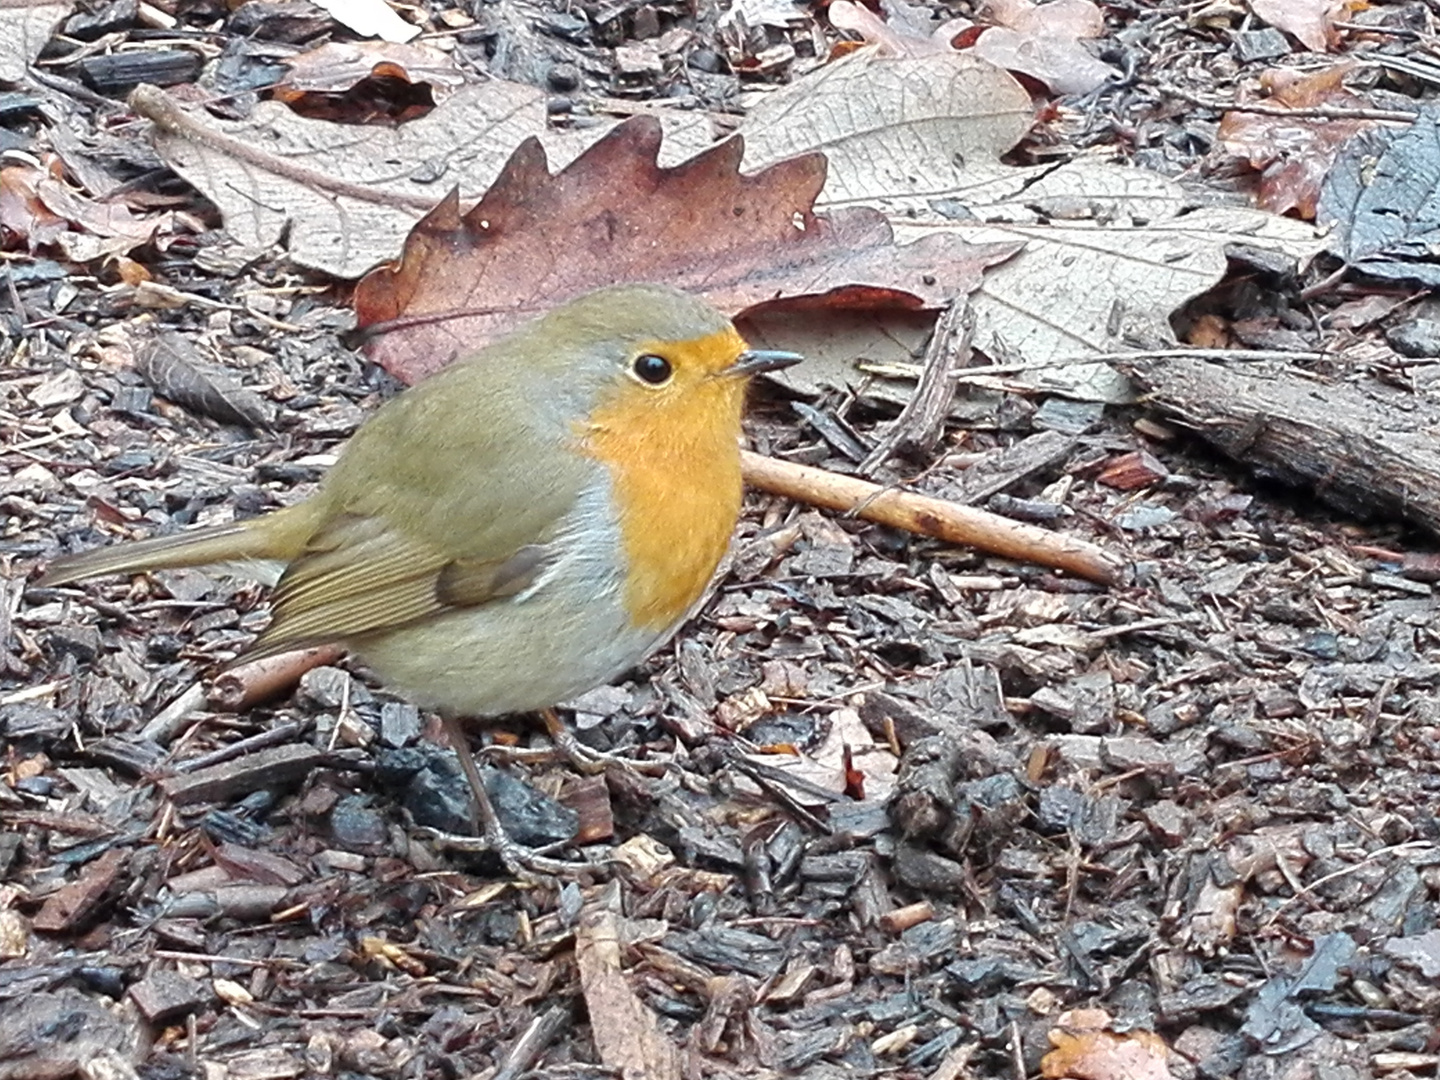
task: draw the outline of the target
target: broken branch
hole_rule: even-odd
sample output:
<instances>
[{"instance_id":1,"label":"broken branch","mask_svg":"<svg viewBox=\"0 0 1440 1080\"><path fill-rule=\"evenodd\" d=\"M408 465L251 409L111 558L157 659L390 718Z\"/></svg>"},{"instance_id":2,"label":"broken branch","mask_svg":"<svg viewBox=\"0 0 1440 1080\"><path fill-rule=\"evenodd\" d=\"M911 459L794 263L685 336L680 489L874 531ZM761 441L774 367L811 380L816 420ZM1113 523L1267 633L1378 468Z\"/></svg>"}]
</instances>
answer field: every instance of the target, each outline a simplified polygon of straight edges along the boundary
<instances>
[{"instance_id":1,"label":"broken branch","mask_svg":"<svg viewBox=\"0 0 1440 1080\"><path fill-rule=\"evenodd\" d=\"M1128 562L1096 545L971 507L928 496L884 487L864 480L742 451L742 468L746 483L765 491L948 542L964 544L1001 556L1055 568L1107 586L1122 583L1128 575Z\"/></svg>"}]
</instances>

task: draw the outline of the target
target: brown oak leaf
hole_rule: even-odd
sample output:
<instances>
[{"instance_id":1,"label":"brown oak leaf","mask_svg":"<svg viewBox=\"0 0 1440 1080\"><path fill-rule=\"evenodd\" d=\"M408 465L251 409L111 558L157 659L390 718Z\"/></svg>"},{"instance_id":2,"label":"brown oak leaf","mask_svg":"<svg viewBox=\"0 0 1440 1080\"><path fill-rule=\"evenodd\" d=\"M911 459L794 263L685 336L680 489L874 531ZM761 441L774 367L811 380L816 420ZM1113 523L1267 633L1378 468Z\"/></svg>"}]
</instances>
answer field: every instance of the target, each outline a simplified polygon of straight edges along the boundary
<instances>
[{"instance_id":1,"label":"brown oak leaf","mask_svg":"<svg viewBox=\"0 0 1440 1080\"><path fill-rule=\"evenodd\" d=\"M985 268L1011 257L1019 244L972 245L944 233L900 246L881 212L859 206L817 215L812 207L825 182L827 162L819 152L784 160L751 176L739 173L744 143L736 136L675 167L659 167L660 124L642 115L619 125L559 173L551 175L543 148L535 138L522 143L480 202L464 215L453 192L414 227L399 260L369 273L356 288L354 304L373 359L403 381L414 382L538 314L594 288L616 283L649 281L669 283L703 296L732 316L777 304L937 309L977 287Z\"/></svg>"}]
</instances>

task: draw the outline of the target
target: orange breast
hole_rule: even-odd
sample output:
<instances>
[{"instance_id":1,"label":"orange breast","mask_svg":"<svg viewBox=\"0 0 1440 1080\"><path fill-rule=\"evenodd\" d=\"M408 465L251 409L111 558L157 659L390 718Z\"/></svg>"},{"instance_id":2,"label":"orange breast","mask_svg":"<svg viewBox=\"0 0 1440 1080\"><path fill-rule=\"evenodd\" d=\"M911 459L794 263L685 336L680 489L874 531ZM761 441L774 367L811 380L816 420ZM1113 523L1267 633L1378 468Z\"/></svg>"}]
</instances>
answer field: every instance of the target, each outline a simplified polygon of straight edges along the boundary
<instances>
[{"instance_id":1,"label":"orange breast","mask_svg":"<svg viewBox=\"0 0 1440 1080\"><path fill-rule=\"evenodd\" d=\"M583 435L583 450L608 466L628 570L624 604L634 625L663 633L682 619L702 594L726 550L738 516L742 490L738 446L744 389L743 379L708 376L675 386L673 394L660 395L639 386L625 389L595 412ZM739 340L731 330L726 339Z\"/></svg>"}]
</instances>

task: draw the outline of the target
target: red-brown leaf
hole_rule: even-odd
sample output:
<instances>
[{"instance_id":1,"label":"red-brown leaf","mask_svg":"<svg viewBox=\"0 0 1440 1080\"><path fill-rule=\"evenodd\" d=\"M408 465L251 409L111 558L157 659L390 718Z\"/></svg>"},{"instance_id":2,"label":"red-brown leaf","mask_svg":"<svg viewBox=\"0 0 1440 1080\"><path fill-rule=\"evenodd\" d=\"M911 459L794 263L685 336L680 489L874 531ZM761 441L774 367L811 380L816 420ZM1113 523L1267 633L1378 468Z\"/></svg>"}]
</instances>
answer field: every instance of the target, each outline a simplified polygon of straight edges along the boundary
<instances>
[{"instance_id":1,"label":"red-brown leaf","mask_svg":"<svg viewBox=\"0 0 1440 1080\"><path fill-rule=\"evenodd\" d=\"M354 298L360 326L374 334L369 350L373 358L402 380L414 382L534 316L594 288L619 282L664 281L704 296L730 315L783 300L831 305L939 308L976 287L985 268L1011 256L1018 245L969 245L948 234L897 247L883 214L863 206L817 215L812 208L826 178L826 161L821 153L792 158L749 177L738 172L744 146L737 136L672 169L657 165L661 126L651 117L635 117L613 130L558 174L550 175L543 149L533 138L519 147L482 200L462 216L456 195L449 196L412 230L399 262L374 270L358 284Z\"/></svg>"}]
</instances>

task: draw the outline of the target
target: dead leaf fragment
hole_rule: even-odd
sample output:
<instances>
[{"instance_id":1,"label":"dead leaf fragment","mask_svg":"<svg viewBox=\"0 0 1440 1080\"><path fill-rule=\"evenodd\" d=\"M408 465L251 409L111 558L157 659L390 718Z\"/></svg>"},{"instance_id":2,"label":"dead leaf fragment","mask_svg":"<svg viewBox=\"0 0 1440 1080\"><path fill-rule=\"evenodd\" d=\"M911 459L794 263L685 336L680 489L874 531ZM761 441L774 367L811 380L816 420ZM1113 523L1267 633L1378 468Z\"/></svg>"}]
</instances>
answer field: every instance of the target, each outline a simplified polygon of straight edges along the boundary
<instances>
[{"instance_id":1,"label":"dead leaf fragment","mask_svg":"<svg viewBox=\"0 0 1440 1080\"><path fill-rule=\"evenodd\" d=\"M64 182L60 160L51 156L44 162L22 161L0 169L0 248L26 247L32 252L40 248L55 248L75 262L85 262L126 253L151 241L157 234L174 228L175 218L168 212L139 218L123 203L96 200Z\"/></svg>"},{"instance_id":2,"label":"dead leaf fragment","mask_svg":"<svg viewBox=\"0 0 1440 1080\"><path fill-rule=\"evenodd\" d=\"M1026 74L1060 94L1089 92L1120 73L1091 54L1079 40L1098 37L1104 30L1103 13L1089 0L1058 0L1038 6L1029 0L993 0L982 13L992 25L978 27L965 17L950 20L926 36L896 20L886 22L863 5L846 0L834 0L827 12L834 27L861 35L863 40L878 47L881 56L914 58L942 54L967 54L978 57L997 68Z\"/></svg>"},{"instance_id":3,"label":"dead leaf fragment","mask_svg":"<svg viewBox=\"0 0 1440 1080\"><path fill-rule=\"evenodd\" d=\"M38 164L26 162L0 168L0 247L8 250L23 246L32 250L52 243L68 229L67 222L47 207L39 195L38 186L48 175Z\"/></svg>"},{"instance_id":4,"label":"dead leaf fragment","mask_svg":"<svg viewBox=\"0 0 1440 1080\"><path fill-rule=\"evenodd\" d=\"M414 229L399 263L373 271L356 287L355 304L361 328L403 320L374 340L370 355L399 378L414 382L532 316L601 285L630 281L665 281L704 296L730 314L783 299L807 298L832 306L940 307L977 286L985 268L1012 255L1018 246L1005 243L976 247L946 236L897 247L890 227L878 210L854 207L819 216L811 209L826 180L826 160L814 154L779 162L752 176L739 173L744 143L735 137L671 169L657 164L662 129L654 118L642 116L630 119L553 176L538 140L523 143L480 203L463 216L453 195Z\"/></svg>"},{"instance_id":5,"label":"dead leaf fragment","mask_svg":"<svg viewBox=\"0 0 1440 1080\"><path fill-rule=\"evenodd\" d=\"M1163 1039L1153 1032L1140 1031L1118 1034L1108 1031L1110 1016L1101 1009L1083 1009L1062 1013L1057 1019L1056 1027L1049 1032L1049 1038L1055 1049L1046 1054L1041 1063L1041 1074L1048 1080L1175 1080L1167 1064L1168 1049Z\"/></svg>"},{"instance_id":6,"label":"dead leaf fragment","mask_svg":"<svg viewBox=\"0 0 1440 1080\"><path fill-rule=\"evenodd\" d=\"M997 66L1033 77L1057 94L1084 94L1096 89L1113 76L1118 77L1119 71L1097 59L1080 41L1098 37L1104 32L1103 14L1091 0L1056 0L1039 6L1030 0L991 0L983 14L995 24L978 35L971 48L974 53Z\"/></svg>"},{"instance_id":7,"label":"dead leaf fragment","mask_svg":"<svg viewBox=\"0 0 1440 1080\"><path fill-rule=\"evenodd\" d=\"M449 54L423 46L381 42L331 42L287 59L288 75L271 93L300 115L343 123L404 122L423 116L465 83Z\"/></svg>"},{"instance_id":8,"label":"dead leaf fragment","mask_svg":"<svg viewBox=\"0 0 1440 1080\"><path fill-rule=\"evenodd\" d=\"M1335 21L1345 8L1345 0L1250 0L1250 6L1255 15L1277 29L1292 35L1312 52L1325 52L1336 36Z\"/></svg>"},{"instance_id":9,"label":"dead leaf fragment","mask_svg":"<svg viewBox=\"0 0 1440 1080\"><path fill-rule=\"evenodd\" d=\"M1361 133L1379 125L1375 120L1315 117L1312 110L1319 105L1359 110L1368 103L1344 87L1343 80L1355 65L1347 62L1297 78L1291 73L1267 72L1260 81L1272 91L1266 104L1297 111L1294 117L1234 110L1223 115L1216 141L1229 154L1246 160L1252 168L1260 171L1257 202L1262 208L1278 214L1293 211L1306 220L1314 220L1322 183L1343 147Z\"/></svg>"},{"instance_id":10,"label":"dead leaf fragment","mask_svg":"<svg viewBox=\"0 0 1440 1080\"><path fill-rule=\"evenodd\" d=\"M193 357L193 346L188 338L169 332L160 332L138 345L135 354L135 368L156 393L198 414L210 417L224 423L267 429L273 427L274 409L255 393L238 385L226 373Z\"/></svg>"},{"instance_id":11,"label":"dead leaf fragment","mask_svg":"<svg viewBox=\"0 0 1440 1080\"><path fill-rule=\"evenodd\" d=\"M71 11L71 3L37 3L33 5L0 6L0 82L20 83L25 80L27 66L37 58L59 24Z\"/></svg>"}]
</instances>

